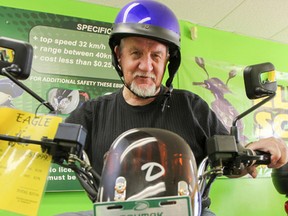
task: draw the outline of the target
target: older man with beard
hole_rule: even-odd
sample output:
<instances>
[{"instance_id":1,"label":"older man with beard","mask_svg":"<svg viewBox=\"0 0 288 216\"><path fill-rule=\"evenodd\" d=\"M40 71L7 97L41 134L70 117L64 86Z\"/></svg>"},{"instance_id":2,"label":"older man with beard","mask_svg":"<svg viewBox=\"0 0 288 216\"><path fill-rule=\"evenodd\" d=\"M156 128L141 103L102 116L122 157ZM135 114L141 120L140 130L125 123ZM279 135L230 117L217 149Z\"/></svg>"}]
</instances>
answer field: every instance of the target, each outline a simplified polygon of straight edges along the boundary
<instances>
[{"instance_id":1,"label":"older man with beard","mask_svg":"<svg viewBox=\"0 0 288 216\"><path fill-rule=\"evenodd\" d=\"M180 64L181 59L180 50L180 30L178 20L171 10L159 2L147 0L139 0L130 3L123 7L116 18L110 38L109 43L112 53L114 66L124 84L123 88L109 95L102 96L84 103L67 118L66 122L82 124L88 131L85 149L93 168L101 175L104 162L104 156L115 139L121 134L129 129L146 127L163 129L171 131L181 136L189 145L195 157L197 165L207 156L205 145L207 139L214 135L224 135L228 132L205 101L195 94L185 90L173 89L172 82ZM277 168L287 163L288 158L287 147L281 139L271 138L260 140L249 145L251 149L264 151L271 153L271 168ZM242 174L249 173L255 178L257 174L254 166L244 170ZM166 86L161 84L166 68L169 74ZM201 215L215 215L205 208Z\"/></svg>"}]
</instances>

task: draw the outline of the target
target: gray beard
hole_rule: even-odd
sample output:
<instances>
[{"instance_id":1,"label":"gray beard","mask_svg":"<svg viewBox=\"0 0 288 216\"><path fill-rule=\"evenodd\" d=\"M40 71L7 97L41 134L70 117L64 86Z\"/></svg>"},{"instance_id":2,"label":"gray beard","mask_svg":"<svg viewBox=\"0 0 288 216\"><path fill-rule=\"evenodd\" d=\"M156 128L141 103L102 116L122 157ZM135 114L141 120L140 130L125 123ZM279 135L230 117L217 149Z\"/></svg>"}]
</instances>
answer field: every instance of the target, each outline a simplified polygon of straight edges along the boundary
<instances>
[{"instance_id":1,"label":"gray beard","mask_svg":"<svg viewBox=\"0 0 288 216\"><path fill-rule=\"evenodd\" d=\"M131 84L130 88L132 92L134 92L138 95L144 97L148 97L155 96L157 92L157 89L155 84L147 88L142 88L136 85L134 81Z\"/></svg>"}]
</instances>

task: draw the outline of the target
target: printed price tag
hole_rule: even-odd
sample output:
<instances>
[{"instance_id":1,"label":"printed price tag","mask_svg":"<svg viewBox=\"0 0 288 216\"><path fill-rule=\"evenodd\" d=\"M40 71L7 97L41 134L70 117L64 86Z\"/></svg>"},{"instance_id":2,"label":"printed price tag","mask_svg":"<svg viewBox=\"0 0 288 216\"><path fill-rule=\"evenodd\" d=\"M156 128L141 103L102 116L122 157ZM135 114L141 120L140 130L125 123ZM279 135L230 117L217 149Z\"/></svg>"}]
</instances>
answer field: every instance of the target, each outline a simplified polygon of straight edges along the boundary
<instances>
[{"instance_id":1,"label":"printed price tag","mask_svg":"<svg viewBox=\"0 0 288 216\"><path fill-rule=\"evenodd\" d=\"M42 152L40 145L33 145L0 140L0 195L0 209L3 210L29 215L37 215L38 210L44 189L51 162L51 156ZM34 140L40 140L44 136L54 139L55 134L59 123L62 122L62 118L54 116L35 116L35 114L25 112L9 108L0 108L0 134L24 138Z\"/></svg>"}]
</instances>

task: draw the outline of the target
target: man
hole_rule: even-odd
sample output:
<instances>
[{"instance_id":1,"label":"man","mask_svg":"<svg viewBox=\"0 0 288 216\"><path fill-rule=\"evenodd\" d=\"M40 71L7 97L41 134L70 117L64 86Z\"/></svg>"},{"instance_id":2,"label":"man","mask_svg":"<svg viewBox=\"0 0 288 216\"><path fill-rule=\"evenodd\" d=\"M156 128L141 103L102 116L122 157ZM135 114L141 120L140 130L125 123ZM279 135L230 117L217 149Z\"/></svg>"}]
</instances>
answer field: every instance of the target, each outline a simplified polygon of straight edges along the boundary
<instances>
[{"instance_id":1,"label":"man","mask_svg":"<svg viewBox=\"0 0 288 216\"><path fill-rule=\"evenodd\" d=\"M130 3L123 7L116 18L109 42L113 56L113 63L124 84L123 88L110 95L103 96L85 103L67 118L66 122L82 124L88 131L85 149L93 167L101 175L104 155L109 149L114 140L121 134L130 129L144 127L160 128L172 131L184 138L191 148L196 159L197 165L206 157L205 143L208 138L216 134L228 134L225 128L208 106L199 96L184 90L173 90L172 84L173 78L177 71L181 61L180 48L180 29L177 19L171 10L162 4L154 1L149 1L138 0ZM272 154L270 168L277 168L288 162L287 147L283 141L273 138L269 138L257 142L251 143L248 148L261 150ZM169 76L165 87L161 85L166 67L168 67ZM257 174L254 166L242 172L249 173L255 178Z\"/></svg>"}]
</instances>

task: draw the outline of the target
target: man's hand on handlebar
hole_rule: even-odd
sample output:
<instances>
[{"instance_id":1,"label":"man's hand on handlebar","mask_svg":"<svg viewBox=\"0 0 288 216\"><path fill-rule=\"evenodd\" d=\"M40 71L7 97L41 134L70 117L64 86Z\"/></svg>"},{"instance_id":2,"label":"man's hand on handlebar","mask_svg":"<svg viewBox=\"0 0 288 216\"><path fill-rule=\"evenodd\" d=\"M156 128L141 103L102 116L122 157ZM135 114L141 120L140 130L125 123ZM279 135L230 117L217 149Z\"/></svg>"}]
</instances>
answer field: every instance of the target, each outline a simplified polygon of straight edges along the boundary
<instances>
[{"instance_id":1,"label":"man's hand on handlebar","mask_svg":"<svg viewBox=\"0 0 288 216\"><path fill-rule=\"evenodd\" d=\"M253 142L247 145L246 148L256 151L255 150L266 152L271 154L271 163L267 165L270 168L279 168L286 164L288 161L288 148L284 141L285 140L283 140L279 138L269 137L270 138L265 138L258 141ZM254 179L257 175L256 166L252 166L247 168L246 169L247 173L249 173Z\"/></svg>"}]
</instances>

